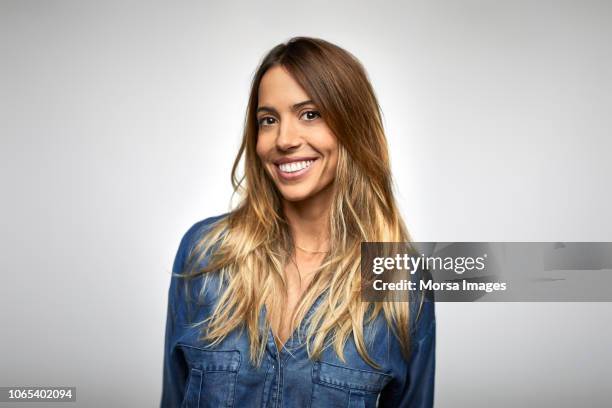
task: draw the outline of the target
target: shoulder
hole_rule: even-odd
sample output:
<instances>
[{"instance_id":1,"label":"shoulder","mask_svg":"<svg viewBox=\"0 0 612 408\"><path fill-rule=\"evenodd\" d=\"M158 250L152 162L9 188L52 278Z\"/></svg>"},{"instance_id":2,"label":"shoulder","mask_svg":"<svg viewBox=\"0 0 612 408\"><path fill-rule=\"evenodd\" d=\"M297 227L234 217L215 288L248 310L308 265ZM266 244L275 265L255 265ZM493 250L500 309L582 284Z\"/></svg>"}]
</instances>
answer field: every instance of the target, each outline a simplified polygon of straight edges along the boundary
<instances>
[{"instance_id":1,"label":"shoulder","mask_svg":"<svg viewBox=\"0 0 612 408\"><path fill-rule=\"evenodd\" d=\"M198 304L207 301L207 296L201 292L204 287L204 276L200 274L189 278L185 277L198 269L198 266L203 266L208 263L209 256L207 255L201 259L196 256L192 257L194 250L199 242L214 226L219 221L225 218L229 213L225 213L200 220L192 224L183 234L174 259L169 289L168 299L177 320L190 320L191 313ZM219 281L216 273L206 273L207 277L210 282L210 286L219 286L221 282ZM197 266L192 263L192 259L199 259Z\"/></svg>"},{"instance_id":2,"label":"shoulder","mask_svg":"<svg viewBox=\"0 0 612 408\"><path fill-rule=\"evenodd\" d=\"M226 213L210 217L198 221L192 224L183 234L176 254L172 272L175 273L182 273L185 268L185 264L189 255L193 250L201 238L206 235L215 224L225 218L230 213Z\"/></svg>"},{"instance_id":3,"label":"shoulder","mask_svg":"<svg viewBox=\"0 0 612 408\"><path fill-rule=\"evenodd\" d=\"M191 225L183 235L179 246L179 250L182 249L187 252L193 249L198 240L204 236L215 224L223 219L229 215L229 213L225 213L223 214L214 216L203 219L196 222Z\"/></svg>"}]
</instances>

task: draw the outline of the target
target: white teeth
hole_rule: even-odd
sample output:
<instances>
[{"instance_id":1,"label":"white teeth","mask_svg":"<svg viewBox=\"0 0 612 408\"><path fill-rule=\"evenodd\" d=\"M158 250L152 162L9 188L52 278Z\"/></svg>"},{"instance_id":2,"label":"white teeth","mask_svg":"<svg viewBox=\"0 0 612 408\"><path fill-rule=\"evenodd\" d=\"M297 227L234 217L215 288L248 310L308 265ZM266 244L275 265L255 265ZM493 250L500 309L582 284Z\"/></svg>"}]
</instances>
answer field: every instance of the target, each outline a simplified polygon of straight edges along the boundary
<instances>
[{"instance_id":1,"label":"white teeth","mask_svg":"<svg viewBox=\"0 0 612 408\"><path fill-rule=\"evenodd\" d=\"M294 162L290 163L286 163L279 165L280 170L284 172L290 173L298 171L308 167L315 161L313 160L307 160L309 161Z\"/></svg>"}]
</instances>

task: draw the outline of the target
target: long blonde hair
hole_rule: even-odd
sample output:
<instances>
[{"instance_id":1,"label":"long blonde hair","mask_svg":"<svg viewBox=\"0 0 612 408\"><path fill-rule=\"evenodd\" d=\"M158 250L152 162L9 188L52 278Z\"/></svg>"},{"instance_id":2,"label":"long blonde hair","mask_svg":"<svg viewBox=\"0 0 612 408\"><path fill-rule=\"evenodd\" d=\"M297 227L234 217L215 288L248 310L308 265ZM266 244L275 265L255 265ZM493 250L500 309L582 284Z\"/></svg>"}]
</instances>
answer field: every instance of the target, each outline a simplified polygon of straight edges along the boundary
<instances>
[{"instance_id":1,"label":"long blonde hair","mask_svg":"<svg viewBox=\"0 0 612 408\"><path fill-rule=\"evenodd\" d=\"M181 276L191 278L216 271L220 273L224 288L211 315L201 324L203 328L202 338L213 345L221 342L234 329L246 329L249 336L251 363L260 365L271 322L260 322L260 313L265 304L280 307L285 303L286 283L284 268L294 250L294 244L282 208L280 195L256 153L258 130L256 114L260 81L268 69L279 64L291 74L319 108L322 117L338 139L339 150L329 228L331 247L297 307L291 327L302 320L316 299L324 293L324 299L309 320L306 329L306 345L310 359L317 359L326 347L333 346L340 359L344 361L344 345L351 334L359 353L366 362L374 367L379 366L368 355L363 326L377 317L382 310L389 326L400 342L402 351L407 358L409 354L409 307L403 302L361 302L360 245L362 241L393 242L409 242L409 236L394 199L387 144L378 103L363 67L356 58L342 48L320 39L296 37L273 48L262 61L253 78L246 115L242 142L232 170L232 185L242 200L227 216L217 221L193 249L191 266L206 256L210 256L205 266L196 267ZM244 176L238 179L237 170L244 154Z\"/></svg>"}]
</instances>

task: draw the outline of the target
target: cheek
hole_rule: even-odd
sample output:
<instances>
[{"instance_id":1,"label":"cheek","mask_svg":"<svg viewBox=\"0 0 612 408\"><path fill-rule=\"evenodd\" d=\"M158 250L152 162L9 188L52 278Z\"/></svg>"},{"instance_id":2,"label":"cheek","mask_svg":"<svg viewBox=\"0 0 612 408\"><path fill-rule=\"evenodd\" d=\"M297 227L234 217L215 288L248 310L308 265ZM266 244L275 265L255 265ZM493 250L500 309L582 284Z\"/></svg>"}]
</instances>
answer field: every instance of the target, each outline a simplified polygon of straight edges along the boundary
<instances>
[{"instance_id":1,"label":"cheek","mask_svg":"<svg viewBox=\"0 0 612 408\"><path fill-rule=\"evenodd\" d=\"M339 146L336 138L332 135L330 135L326 145L327 154L329 158L329 161L331 166L335 170L336 165L337 165L339 154Z\"/></svg>"},{"instance_id":2,"label":"cheek","mask_svg":"<svg viewBox=\"0 0 612 408\"><path fill-rule=\"evenodd\" d=\"M258 136L256 144L256 153L259 157L259 158L263 160L266 156L269 149L267 148L265 139L259 136Z\"/></svg>"},{"instance_id":3,"label":"cheek","mask_svg":"<svg viewBox=\"0 0 612 408\"><path fill-rule=\"evenodd\" d=\"M338 163L338 157L337 153L330 157L330 158L328 170L328 177L333 180L336 176L337 169Z\"/></svg>"},{"instance_id":4,"label":"cheek","mask_svg":"<svg viewBox=\"0 0 612 408\"><path fill-rule=\"evenodd\" d=\"M328 158L337 157L339 148L338 140L328 127L324 125L317 129L317 131L312 133L312 137L310 140L311 144L318 150L326 155Z\"/></svg>"},{"instance_id":5,"label":"cheek","mask_svg":"<svg viewBox=\"0 0 612 408\"><path fill-rule=\"evenodd\" d=\"M330 143L327 147L326 151L327 155L327 164L325 172L325 179L334 179L336 175L337 168L339 159L339 149L337 143Z\"/></svg>"}]
</instances>

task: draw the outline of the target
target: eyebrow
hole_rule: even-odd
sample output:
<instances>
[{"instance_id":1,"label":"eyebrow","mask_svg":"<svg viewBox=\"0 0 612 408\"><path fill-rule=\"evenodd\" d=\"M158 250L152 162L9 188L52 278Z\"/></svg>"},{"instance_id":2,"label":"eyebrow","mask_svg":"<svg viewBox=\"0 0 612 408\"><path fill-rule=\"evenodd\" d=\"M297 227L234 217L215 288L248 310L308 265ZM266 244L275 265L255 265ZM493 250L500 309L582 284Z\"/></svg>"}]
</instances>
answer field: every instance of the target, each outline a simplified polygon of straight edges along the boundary
<instances>
[{"instance_id":1,"label":"eyebrow","mask_svg":"<svg viewBox=\"0 0 612 408\"><path fill-rule=\"evenodd\" d=\"M309 99L295 104L291 106L291 111L295 112L304 106L311 104L315 104L314 103L313 101ZM274 108L269 106L259 106L256 113L263 112L267 112L272 113L278 115L278 111Z\"/></svg>"}]
</instances>

